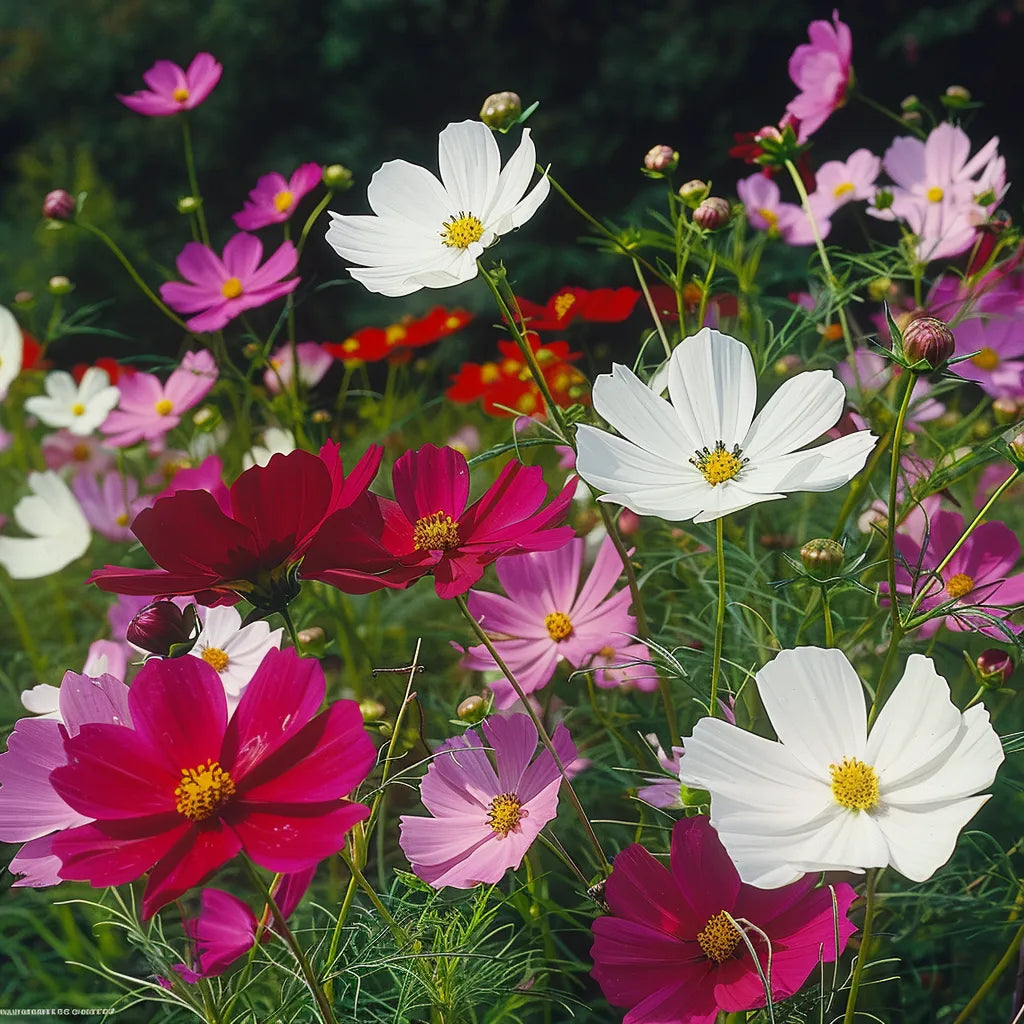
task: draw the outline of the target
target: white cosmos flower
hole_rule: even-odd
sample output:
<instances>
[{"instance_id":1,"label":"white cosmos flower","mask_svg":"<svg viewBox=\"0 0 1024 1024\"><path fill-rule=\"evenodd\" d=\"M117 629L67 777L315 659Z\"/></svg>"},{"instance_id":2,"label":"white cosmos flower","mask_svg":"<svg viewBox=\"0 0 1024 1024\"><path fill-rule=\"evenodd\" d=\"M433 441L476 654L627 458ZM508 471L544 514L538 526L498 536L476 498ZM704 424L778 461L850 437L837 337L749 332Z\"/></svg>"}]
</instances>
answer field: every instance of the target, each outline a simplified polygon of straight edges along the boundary
<instances>
[{"instance_id":1,"label":"white cosmos flower","mask_svg":"<svg viewBox=\"0 0 1024 1024\"><path fill-rule=\"evenodd\" d=\"M77 385L72 375L64 371L54 371L47 375L45 382L46 395L32 397L26 400L25 409L49 426L65 428L78 437L92 434L106 418L118 401L120 392L116 386L111 385L107 371L97 367L89 367Z\"/></svg>"},{"instance_id":2,"label":"white cosmos flower","mask_svg":"<svg viewBox=\"0 0 1024 1024\"><path fill-rule=\"evenodd\" d=\"M708 522L762 501L778 499L793 491L830 491L847 483L863 466L876 438L865 429L806 451L797 450L821 436L841 418L846 388L827 370L804 372L785 381L755 418L756 381L751 353L742 342L707 327L678 345L668 362L667 381L671 404L660 397L625 366L614 363L612 373L599 376L593 390L594 407L623 437L584 424L578 427L577 471L583 479L606 492L600 499L623 505L636 513L674 521Z\"/></svg>"},{"instance_id":3,"label":"white cosmos flower","mask_svg":"<svg viewBox=\"0 0 1024 1024\"><path fill-rule=\"evenodd\" d=\"M477 257L501 235L528 222L548 194L550 185L545 176L527 193L537 160L529 129L524 129L519 146L503 169L500 165L500 152L491 130L479 120L449 124L439 135L440 181L425 168L400 160L386 162L373 176L366 195L375 216L344 216L333 213L326 239L342 258L365 267L349 269L352 276L371 291L390 296L403 296L425 287L442 288L472 279L477 273Z\"/></svg>"},{"instance_id":4,"label":"white cosmos flower","mask_svg":"<svg viewBox=\"0 0 1024 1024\"><path fill-rule=\"evenodd\" d=\"M218 672L227 694L230 708L235 706L245 686L251 679L268 650L280 648L283 632L281 628L272 631L265 621L260 620L243 627L240 612L229 606L211 608L205 611L202 630L190 654L207 662Z\"/></svg>"},{"instance_id":5,"label":"white cosmos flower","mask_svg":"<svg viewBox=\"0 0 1024 1024\"><path fill-rule=\"evenodd\" d=\"M20 372L23 360L23 338L21 330L15 318L6 307L0 306L0 402L6 397L11 384Z\"/></svg>"},{"instance_id":6,"label":"white cosmos flower","mask_svg":"<svg viewBox=\"0 0 1024 1024\"><path fill-rule=\"evenodd\" d=\"M296 441L292 432L281 427L271 427L264 431L262 438L263 445L255 445L242 456L243 469L248 469L254 466L265 467L275 454L288 454L296 450Z\"/></svg>"},{"instance_id":7,"label":"white cosmos flower","mask_svg":"<svg viewBox=\"0 0 1024 1024\"><path fill-rule=\"evenodd\" d=\"M913 881L925 881L950 858L960 831L989 797L973 795L990 784L1004 755L985 708L979 704L962 713L951 703L948 682L937 674L930 658L911 654L903 676L868 733L863 685L843 652L806 647L783 651L757 673L756 685L779 742L769 741L718 719L702 718L686 743L680 773L683 782L711 792L711 822L745 882L764 888L782 887L809 872L832 870L856 871L889 865Z\"/></svg>"},{"instance_id":8,"label":"white cosmos flower","mask_svg":"<svg viewBox=\"0 0 1024 1024\"><path fill-rule=\"evenodd\" d=\"M88 547L91 539L90 527L76 499L62 479L53 471L29 473L28 482L32 494L22 498L14 507L13 517L18 526L30 536L25 538L0 535L0 563L14 579L32 579L44 577L60 570L82 555Z\"/></svg>"}]
</instances>

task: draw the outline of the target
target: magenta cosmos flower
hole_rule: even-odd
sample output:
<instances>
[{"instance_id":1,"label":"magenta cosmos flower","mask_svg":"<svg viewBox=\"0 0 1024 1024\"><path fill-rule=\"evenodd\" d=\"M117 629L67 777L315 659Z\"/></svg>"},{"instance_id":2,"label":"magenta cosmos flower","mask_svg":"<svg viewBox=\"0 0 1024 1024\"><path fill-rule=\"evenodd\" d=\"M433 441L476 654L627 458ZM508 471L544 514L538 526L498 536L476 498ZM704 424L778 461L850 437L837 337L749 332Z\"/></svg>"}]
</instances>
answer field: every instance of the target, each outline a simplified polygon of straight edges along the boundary
<instances>
[{"instance_id":1,"label":"magenta cosmos flower","mask_svg":"<svg viewBox=\"0 0 1024 1024\"><path fill-rule=\"evenodd\" d=\"M133 726L85 725L65 745L69 763L50 774L54 789L72 808L93 821L61 833L52 842L62 878L86 881L96 887L126 884L149 872L141 910L145 920L242 851L268 872L298 872L341 850L348 829L368 816L369 808L345 798L367 778L376 757L355 701L337 701L318 715L326 689L320 663L289 650L268 652L229 720L224 689L216 672L201 659L149 660L134 681L128 698Z\"/></svg>"},{"instance_id":2,"label":"magenta cosmos flower","mask_svg":"<svg viewBox=\"0 0 1024 1024\"><path fill-rule=\"evenodd\" d=\"M482 497L467 507L471 474L465 457L454 449L428 445L400 456L392 470L395 501L374 496L335 518L319 535L307 553L303 573L332 584L332 566L341 565L365 571L368 585L401 587L432 572L438 596L447 599L467 592L481 577L485 567L504 555L559 548L573 537L572 527L554 525L563 520L577 484L573 478L547 506L541 507L548 493L541 469L510 461Z\"/></svg>"},{"instance_id":3,"label":"magenta cosmos flower","mask_svg":"<svg viewBox=\"0 0 1024 1024\"><path fill-rule=\"evenodd\" d=\"M149 116L167 116L198 107L209 95L221 77L222 67L210 53L202 52L194 57L187 70L170 61L160 59L142 76L149 89L138 91L131 95L117 95L118 100L134 112Z\"/></svg>"},{"instance_id":4,"label":"magenta cosmos flower","mask_svg":"<svg viewBox=\"0 0 1024 1024\"><path fill-rule=\"evenodd\" d=\"M707 818L698 816L677 821L672 836L670 870L635 843L617 856L604 893L611 913L594 921L593 974L611 1004L630 1008L623 1024L713 1024L719 1011L738 1012L765 1006L765 990L745 941L729 917L751 927L746 934L757 953L762 973L768 975L770 942L770 974L773 1002L795 994L821 962L835 962L855 929L845 915L856 893L847 883L816 889L813 874L782 888L763 890L743 883Z\"/></svg>"},{"instance_id":5,"label":"magenta cosmos flower","mask_svg":"<svg viewBox=\"0 0 1024 1024\"><path fill-rule=\"evenodd\" d=\"M210 248L198 242L189 242L176 259L178 271L190 283L168 282L160 287L161 298L178 313L197 313L186 322L186 327L197 332L217 331L246 310L262 306L293 291L299 283L299 278L283 279L295 269L298 257L294 245L289 241L283 242L261 267L264 246L256 236L242 232L235 235L224 245L223 260Z\"/></svg>"},{"instance_id":6,"label":"magenta cosmos flower","mask_svg":"<svg viewBox=\"0 0 1024 1024\"><path fill-rule=\"evenodd\" d=\"M896 568L896 592L908 598L923 595L918 604L918 613L931 611L941 605L949 605L946 614L931 618L920 627L921 636L931 636L943 624L953 631L976 631L992 637L1007 638L1006 629L1018 634L1024 627L1010 621L1008 615L1024 603L1024 574L1010 575L1020 559L1020 545L1015 533L1000 521L984 523L973 532L939 574L934 571L964 533L964 517L958 513L943 511L935 514L926 525L927 531L915 536L897 531L896 545L900 555ZM986 616L1002 620L1003 629L978 615L979 610ZM880 593L888 595L888 583L881 583Z\"/></svg>"},{"instance_id":7,"label":"magenta cosmos flower","mask_svg":"<svg viewBox=\"0 0 1024 1024\"><path fill-rule=\"evenodd\" d=\"M507 718L491 717L483 723L486 745L472 729L441 744L421 784L421 800L433 817L401 816L400 844L417 875L434 887L466 888L498 882L509 868L516 868L543 827L556 816L561 773L547 749L537 754L538 733L528 715L514 715ZM560 723L551 738L564 768L576 759L576 749L565 726Z\"/></svg>"},{"instance_id":8,"label":"magenta cosmos flower","mask_svg":"<svg viewBox=\"0 0 1024 1024\"><path fill-rule=\"evenodd\" d=\"M605 538L591 572L582 585L580 579L585 543L579 537L556 549L500 558L495 569L507 596L473 591L468 596L468 609L488 635L526 694L546 686L562 660L575 669L584 668L599 651L636 633L636 619L629 613L630 593L626 588L608 596L622 572L622 561L610 538ZM486 672L497 667L484 645L469 648L461 666ZM490 683L498 708L508 708L518 699L508 680L500 679Z\"/></svg>"},{"instance_id":9,"label":"magenta cosmos flower","mask_svg":"<svg viewBox=\"0 0 1024 1024\"><path fill-rule=\"evenodd\" d=\"M798 46L789 59L789 72L791 79L800 91L799 95L787 104L787 111L799 121L798 143L803 143L821 127L833 111L844 105L852 79L852 37L848 26L839 20L837 11L833 11L833 23L822 20L812 21L808 28L809 43Z\"/></svg>"},{"instance_id":10,"label":"magenta cosmos flower","mask_svg":"<svg viewBox=\"0 0 1024 1024\"><path fill-rule=\"evenodd\" d=\"M276 223L283 223L291 217L301 199L321 183L322 169L318 163L307 163L299 166L289 179L285 179L280 173L274 172L261 176L241 211L233 215L234 222L242 231L252 231Z\"/></svg>"}]
</instances>

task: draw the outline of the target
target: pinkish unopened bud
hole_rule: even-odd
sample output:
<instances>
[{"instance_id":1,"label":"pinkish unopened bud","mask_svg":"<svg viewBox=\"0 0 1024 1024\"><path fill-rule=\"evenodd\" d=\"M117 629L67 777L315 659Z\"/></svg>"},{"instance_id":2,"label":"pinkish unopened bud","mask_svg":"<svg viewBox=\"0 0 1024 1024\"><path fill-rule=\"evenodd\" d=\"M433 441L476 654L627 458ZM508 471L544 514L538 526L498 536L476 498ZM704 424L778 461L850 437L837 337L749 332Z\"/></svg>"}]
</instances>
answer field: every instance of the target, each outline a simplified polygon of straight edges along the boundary
<instances>
[{"instance_id":1,"label":"pinkish unopened bud","mask_svg":"<svg viewBox=\"0 0 1024 1024\"><path fill-rule=\"evenodd\" d=\"M23 290L16 293L13 298L13 304L17 307L27 307L33 304L35 300L35 295L31 291Z\"/></svg>"},{"instance_id":2,"label":"pinkish unopened bud","mask_svg":"<svg viewBox=\"0 0 1024 1024\"><path fill-rule=\"evenodd\" d=\"M491 95L486 98L481 108L479 115L481 121L493 130L504 131L516 123L522 113L522 105L520 96L516 93L511 91L503 91Z\"/></svg>"},{"instance_id":3,"label":"pinkish unopened bud","mask_svg":"<svg viewBox=\"0 0 1024 1024\"><path fill-rule=\"evenodd\" d=\"M712 196L705 199L697 206L693 213L693 222L704 230L716 230L728 224L731 216L731 207L729 202L724 198Z\"/></svg>"},{"instance_id":4,"label":"pinkish unopened bud","mask_svg":"<svg viewBox=\"0 0 1024 1024\"><path fill-rule=\"evenodd\" d=\"M798 355L791 353L778 358L773 365L773 370L776 375L780 377L786 377L800 370L803 364L802 361Z\"/></svg>"},{"instance_id":5,"label":"pinkish unopened bud","mask_svg":"<svg viewBox=\"0 0 1024 1024\"><path fill-rule=\"evenodd\" d=\"M45 218L61 221L65 221L71 219L77 208L76 198L64 189L58 189L49 192L44 199L42 206L42 213Z\"/></svg>"},{"instance_id":6,"label":"pinkish unopened bud","mask_svg":"<svg viewBox=\"0 0 1024 1024\"><path fill-rule=\"evenodd\" d=\"M644 161L644 166L648 171L658 173L668 173L675 169L678 163L679 155L673 148L667 145L658 145L651 148L645 156Z\"/></svg>"},{"instance_id":7,"label":"pinkish unopened bud","mask_svg":"<svg viewBox=\"0 0 1024 1024\"><path fill-rule=\"evenodd\" d=\"M843 547L839 542L826 538L819 538L807 542L800 549L801 560L808 573L818 579L827 579L834 576L841 569L845 559L845 552Z\"/></svg>"},{"instance_id":8,"label":"pinkish unopened bud","mask_svg":"<svg viewBox=\"0 0 1024 1024\"><path fill-rule=\"evenodd\" d=\"M470 724L478 724L486 715L489 707L488 702L481 695L473 695L462 701L458 706L456 713L460 721Z\"/></svg>"},{"instance_id":9,"label":"pinkish unopened bud","mask_svg":"<svg viewBox=\"0 0 1024 1024\"><path fill-rule=\"evenodd\" d=\"M199 635L199 623L195 605L190 605L183 611L170 600L160 600L147 605L136 614L127 627L126 636L128 642L145 651L163 657L175 657L189 653Z\"/></svg>"},{"instance_id":10,"label":"pinkish unopened bud","mask_svg":"<svg viewBox=\"0 0 1024 1024\"><path fill-rule=\"evenodd\" d=\"M933 370L942 366L955 352L955 339L952 331L944 322L932 317L919 317L914 319L906 326L903 336L903 346L906 357L912 363L923 361Z\"/></svg>"},{"instance_id":11,"label":"pinkish unopened bud","mask_svg":"<svg viewBox=\"0 0 1024 1024\"><path fill-rule=\"evenodd\" d=\"M999 649L987 649L977 656L976 665L982 682L987 686L997 689L1001 688L1010 678L1014 670L1014 663L1007 653Z\"/></svg>"},{"instance_id":12,"label":"pinkish unopened bud","mask_svg":"<svg viewBox=\"0 0 1024 1024\"><path fill-rule=\"evenodd\" d=\"M761 142L765 141L776 142L783 142L783 136L778 127L772 125L768 125L763 127L754 134L754 142Z\"/></svg>"}]
</instances>

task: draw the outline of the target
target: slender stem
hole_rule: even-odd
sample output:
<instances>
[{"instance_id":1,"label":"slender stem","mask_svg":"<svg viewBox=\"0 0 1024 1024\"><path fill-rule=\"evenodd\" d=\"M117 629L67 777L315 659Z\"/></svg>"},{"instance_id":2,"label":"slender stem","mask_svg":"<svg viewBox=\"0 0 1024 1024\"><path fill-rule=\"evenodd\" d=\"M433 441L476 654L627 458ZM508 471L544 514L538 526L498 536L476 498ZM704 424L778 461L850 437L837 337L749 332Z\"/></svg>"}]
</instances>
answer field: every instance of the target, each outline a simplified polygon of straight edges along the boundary
<instances>
[{"instance_id":1,"label":"slender stem","mask_svg":"<svg viewBox=\"0 0 1024 1024\"><path fill-rule=\"evenodd\" d=\"M370 885L355 862L343 848L341 855L353 877L366 894L374 907L388 926L397 942L401 945L406 945L409 941L409 937L403 928L391 914L371 885Z\"/></svg>"},{"instance_id":2,"label":"slender stem","mask_svg":"<svg viewBox=\"0 0 1024 1024\"><path fill-rule=\"evenodd\" d=\"M715 521L718 586L718 596L714 644L710 701L708 713L710 717L716 717L718 702L718 691L721 669L726 603L726 589L724 543L724 516Z\"/></svg>"},{"instance_id":3,"label":"slender stem","mask_svg":"<svg viewBox=\"0 0 1024 1024\"><path fill-rule=\"evenodd\" d=\"M609 870L610 866L602 847L568 777L565 767L554 745L548 732L533 706L517 680L495 647L491 639L484 631L471 613L463 595L456 595L454 600L475 634L488 651L495 663L513 688L537 729L541 742L552 757L565 785L571 801L605 872Z\"/></svg>"},{"instance_id":4,"label":"slender stem","mask_svg":"<svg viewBox=\"0 0 1024 1024\"><path fill-rule=\"evenodd\" d=\"M843 1024L853 1024L858 994L872 936L875 907L875 890L878 873L876 869L868 869L865 896L866 901L864 923L862 929L861 940L853 971Z\"/></svg>"},{"instance_id":5,"label":"slender stem","mask_svg":"<svg viewBox=\"0 0 1024 1024\"><path fill-rule=\"evenodd\" d=\"M997 982L1004 971L1017 960L1022 942L1024 938L1024 924L1015 933L1004 953L964 1008L954 1020L952 1024L962 1024L969 1019Z\"/></svg>"},{"instance_id":6,"label":"slender stem","mask_svg":"<svg viewBox=\"0 0 1024 1024\"><path fill-rule=\"evenodd\" d=\"M876 445L865 467L854 479L839 514L836 525L830 539L837 540L842 536L848 518L885 454L888 450L894 434L895 428L895 422L883 439L881 444Z\"/></svg>"},{"instance_id":7,"label":"slender stem","mask_svg":"<svg viewBox=\"0 0 1024 1024\"><path fill-rule=\"evenodd\" d=\"M835 647L834 627L831 610L829 594L829 590L827 586L822 586L821 589L825 635L825 641L826 647L830 648Z\"/></svg>"},{"instance_id":8,"label":"slender stem","mask_svg":"<svg viewBox=\"0 0 1024 1024\"><path fill-rule=\"evenodd\" d=\"M296 249L298 256L301 256L308 235L314 224L321 214L331 201L334 195L334 190L328 190L327 194L323 197L310 214L305 223L300 234Z\"/></svg>"},{"instance_id":9,"label":"slender stem","mask_svg":"<svg viewBox=\"0 0 1024 1024\"><path fill-rule=\"evenodd\" d=\"M909 131L923 139L927 137L927 133L920 126L910 123L896 113L858 90L853 90L853 96L868 106L899 124L905 131Z\"/></svg>"},{"instance_id":10,"label":"slender stem","mask_svg":"<svg viewBox=\"0 0 1024 1024\"><path fill-rule=\"evenodd\" d=\"M185 158L191 195L197 202L195 214L201 241L207 246L211 245L205 218L202 198L199 188L196 174L190 127L187 111L181 118Z\"/></svg>"},{"instance_id":11,"label":"slender stem","mask_svg":"<svg viewBox=\"0 0 1024 1024\"><path fill-rule=\"evenodd\" d=\"M655 306L638 261L634 255L631 261L656 329L664 348L666 358L670 358L672 351L662 323Z\"/></svg>"},{"instance_id":12,"label":"slender stem","mask_svg":"<svg viewBox=\"0 0 1024 1024\"><path fill-rule=\"evenodd\" d=\"M297 653L301 655L302 651L302 647L291 615L289 610L286 606L280 609L280 614L285 624L289 636Z\"/></svg>"}]
</instances>

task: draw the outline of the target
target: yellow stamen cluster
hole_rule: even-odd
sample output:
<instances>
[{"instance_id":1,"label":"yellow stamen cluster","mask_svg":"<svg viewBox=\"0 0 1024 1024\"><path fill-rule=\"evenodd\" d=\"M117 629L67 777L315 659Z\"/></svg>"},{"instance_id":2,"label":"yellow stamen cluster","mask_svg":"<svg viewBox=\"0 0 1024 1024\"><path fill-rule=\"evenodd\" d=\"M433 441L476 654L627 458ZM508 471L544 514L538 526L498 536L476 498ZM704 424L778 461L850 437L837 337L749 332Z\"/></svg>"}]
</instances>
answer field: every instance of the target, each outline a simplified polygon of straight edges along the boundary
<instances>
[{"instance_id":1,"label":"yellow stamen cluster","mask_svg":"<svg viewBox=\"0 0 1024 1024\"><path fill-rule=\"evenodd\" d=\"M458 524L444 512L439 511L430 515L418 519L414 525L414 546L416 550L445 551L450 550L458 546L460 542Z\"/></svg>"},{"instance_id":2,"label":"yellow stamen cluster","mask_svg":"<svg viewBox=\"0 0 1024 1024\"><path fill-rule=\"evenodd\" d=\"M223 297L227 299L235 299L242 295L243 291L243 286L241 281L236 277L229 277L223 284L221 290Z\"/></svg>"},{"instance_id":3,"label":"yellow stamen cluster","mask_svg":"<svg viewBox=\"0 0 1024 1024\"><path fill-rule=\"evenodd\" d=\"M769 232L777 230L778 223L779 219L777 214L772 210L768 208L761 208L758 212L767 224Z\"/></svg>"},{"instance_id":4,"label":"yellow stamen cluster","mask_svg":"<svg viewBox=\"0 0 1024 1024\"><path fill-rule=\"evenodd\" d=\"M206 647L201 654L201 658L219 673L225 672L230 662L230 657L224 650L214 647Z\"/></svg>"},{"instance_id":5,"label":"yellow stamen cluster","mask_svg":"<svg viewBox=\"0 0 1024 1024\"><path fill-rule=\"evenodd\" d=\"M294 197L292 192L286 189L279 192L274 196L273 202L274 206L278 213L284 213L292 206Z\"/></svg>"},{"instance_id":6,"label":"yellow stamen cluster","mask_svg":"<svg viewBox=\"0 0 1024 1024\"><path fill-rule=\"evenodd\" d=\"M396 345L407 337L408 333L406 329L400 325L395 324L387 327L385 331L385 342L390 347Z\"/></svg>"},{"instance_id":7,"label":"yellow stamen cluster","mask_svg":"<svg viewBox=\"0 0 1024 1024\"><path fill-rule=\"evenodd\" d=\"M81 403L75 403L71 409L72 415L76 416L76 417L84 415L86 411L85 405Z\"/></svg>"},{"instance_id":8,"label":"yellow stamen cluster","mask_svg":"<svg viewBox=\"0 0 1024 1024\"><path fill-rule=\"evenodd\" d=\"M179 786L174 791L177 801L176 808L179 814L192 821L199 822L210 818L234 796L236 787L229 773L223 770L218 761L210 760L192 769L183 769Z\"/></svg>"},{"instance_id":9,"label":"yellow stamen cluster","mask_svg":"<svg viewBox=\"0 0 1024 1024\"><path fill-rule=\"evenodd\" d=\"M946 591L949 597L953 599L959 599L965 596L974 589L974 579L967 574L959 573L952 576L946 583Z\"/></svg>"},{"instance_id":10,"label":"yellow stamen cluster","mask_svg":"<svg viewBox=\"0 0 1024 1024\"><path fill-rule=\"evenodd\" d=\"M835 800L842 806L856 811L870 810L877 805L879 797L879 779L872 766L855 758L844 757L840 764L829 764L832 780L831 789Z\"/></svg>"},{"instance_id":11,"label":"yellow stamen cluster","mask_svg":"<svg viewBox=\"0 0 1024 1024\"><path fill-rule=\"evenodd\" d=\"M575 296L570 293L565 293L556 297L554 301L554 306L556 319L561 320L566 314L571 307L575 304L576 300Z\"/></svg>"},{"instance_id":12,"label":"yellow stamen cluster","mask_svg":"<svg viewBox=\"0 0 1024 1024\"><path fill-rule=\"evenodd\" d=\"M729 919L725 911L721 911L709 919L705 927L697 936L697 940L704 954L708 959L720 964L732 957L741 940L741 933Z\"/></svg>"},{"instance_id":13,"label":"yellow stamen cluster","mask_svg":"<svg viewBox=\"0 0 1024 1024\"><path fill-rule=\"evenodd\" d=\"M558 642L565 639L572 634L573 630L572 624L568 616L561 612L553 612L545 616L544 623L550 637L553 641Z\"/></svg>"},{"instance_id":14,"label":"yellow stamen cluster","mask_svg":"<svg viewBox=\"0 0 1024 1024\"><path fill-rule=\"evenodd\" d=\"M190 93L188 89L184 87L179 87L173 90L172 97L175 102L182 103L186 102L190 98Z\"/></svg>"},{"instance_id":15,"label":"yellow stamen cluster","mask_svg":"<svg viewBox=\"0 0 1024 1024\"><path fill-rule=\"evenodd\" d=\"M166 416L171 414L173 410L173 402L170 400L165 398L157 401L154 405L154 411L160 416Z\"/></svg>"},{"instance_id":16,"label":"yellow stamen cluster","mask_svg":"<svg viewBox=\"0 0 1024 1024\"><path fill-rule=\"evenodd\" d=\"M938 186L933 186L926 191L926 198L933 203L939 203L944 197L944 190Z\"/></svg>"},{"instance_id":17,"label":"yellow stamen cluster","mask_svg":"<svg viewBox=\"0 0 1024 1024\"><path fill-rule=\"evenodd\" d=\"M713 449L704 448L695 452L695 456L688 461L697 468L712 487L732 479L737 475L748 460L741 457L742 453L738 445L734 445L732 451L727 450L720 439Z\"/></svg>"},{"instance_id":18,"label":"yellow stamen cluster","mask_svg":"<svg viewBox=\"0 0 1024 1024\"><path fill-rule=\"evenodd\" d=\"M972 357L970 361L979 368L988 371L995 369L1001 362L999 354L990 347L983 347L977 354Z\"/></svg>"},{"instance_id":19,"label":"yellow stamen cluster","mask_svg":"<svg viewBox=\"0 0 1024 1024\"><path fill-rule=\"evenodd\" d=\"M835 199L839 199L855 190L855 186L850 182L842 182L834 188L833 195Z\"/></svg>"},{"instance_id":20,"label":"yellow stamen cluster","mask_svg":"<svg viewBox=\"0 0 1024 1024\"><path fill-rule=\"evenodd\" d=\"M473 215L461 211L458 215L443 223L444 229L441 233L442 242L446 247L465 249L480 239L484 233L484 227L481 221Z\"/></svg>"},{"instance_id":21,"label":"yellow stamen cluster","mask_svg":"<svg viewBox=\"0 0 1024 1024\"><path fill-rule=\"evenodd\" d=\"M494 833L504 835L516 829L524 814L520 800L514 793L505 793L494 798L489 805L488 821Z\"/></svg>"}]
</instances>

